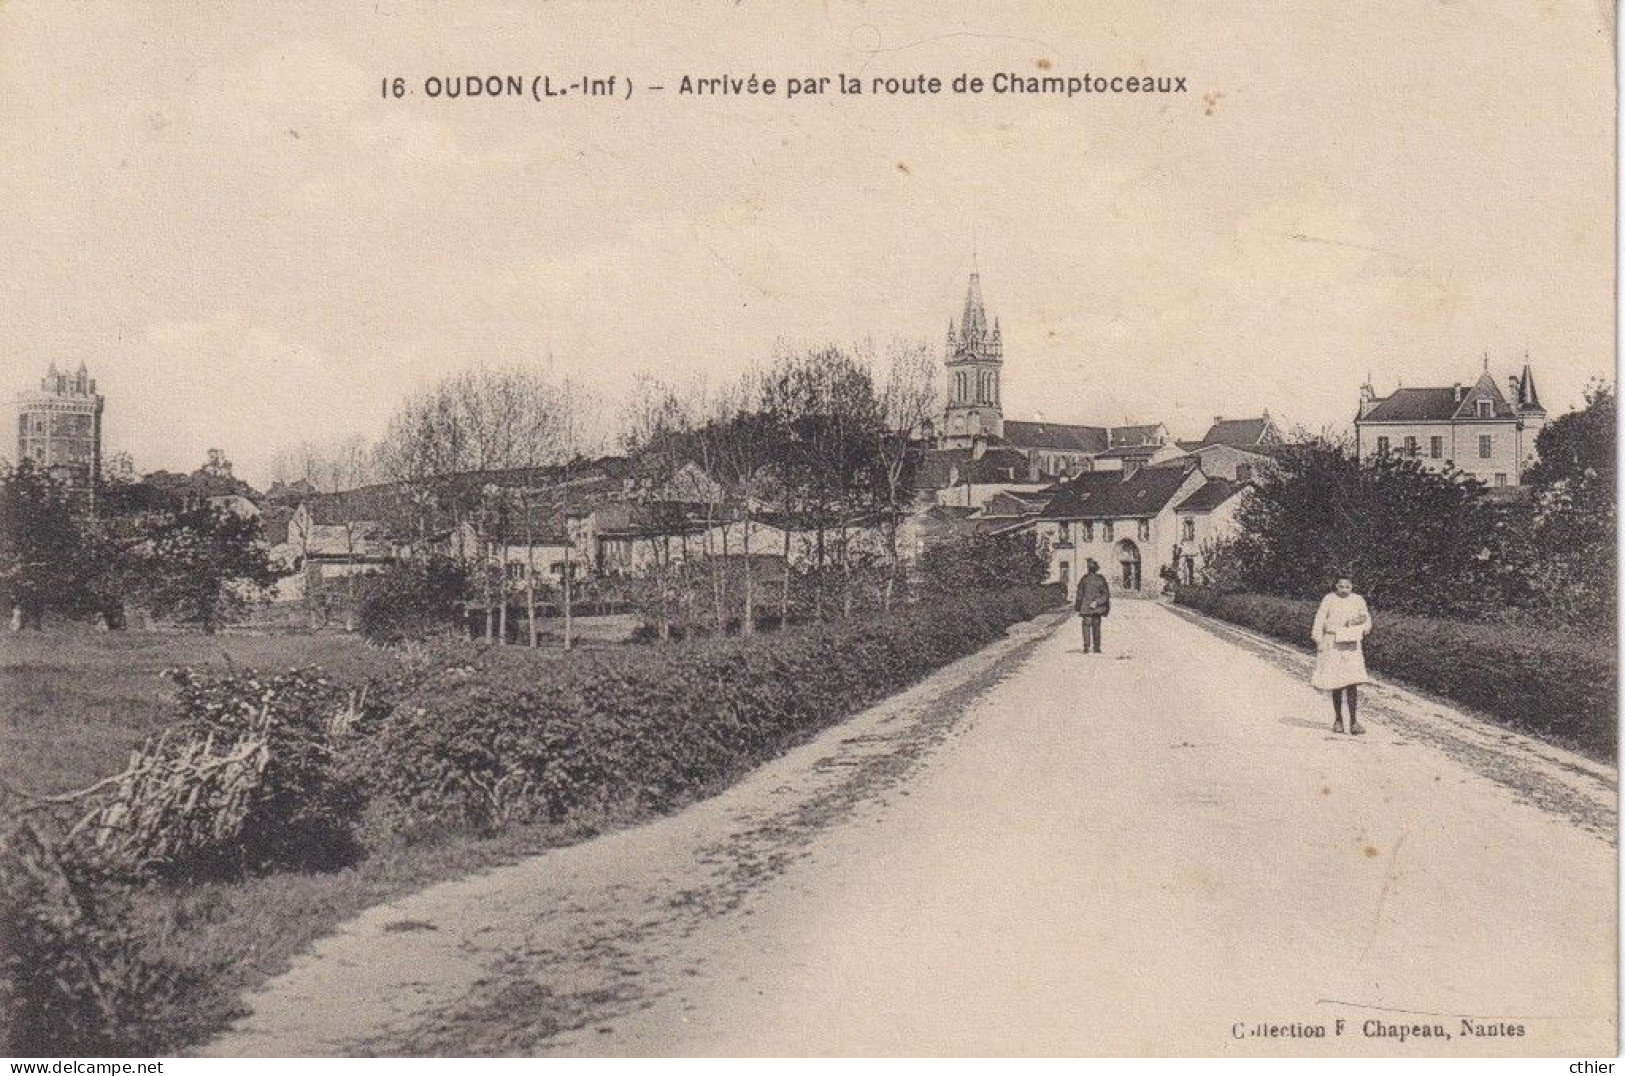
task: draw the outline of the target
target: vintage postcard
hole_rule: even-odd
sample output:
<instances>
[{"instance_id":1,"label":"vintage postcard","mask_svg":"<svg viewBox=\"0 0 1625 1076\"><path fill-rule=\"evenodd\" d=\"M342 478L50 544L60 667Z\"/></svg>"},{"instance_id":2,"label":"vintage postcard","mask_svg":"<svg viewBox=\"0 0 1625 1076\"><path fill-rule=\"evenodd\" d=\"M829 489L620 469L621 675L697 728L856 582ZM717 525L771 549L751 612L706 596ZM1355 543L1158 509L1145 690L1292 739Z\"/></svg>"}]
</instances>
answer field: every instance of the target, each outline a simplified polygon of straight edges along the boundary
<instances>
[{"instance_id":1,"label":"vintage postcard","mask_svg":"<svg viewBox=\"0 0 1625 1076\"><path fill-rule=\"evenodd\" d=\"M536 0L221 2L0 3L0 366L11 415L0 456L0 1052L19 1057L991 1056L1612 1057L1618 1052L1615 9L1607 0L1136 3Z\"/></svg>"}]
</instances>

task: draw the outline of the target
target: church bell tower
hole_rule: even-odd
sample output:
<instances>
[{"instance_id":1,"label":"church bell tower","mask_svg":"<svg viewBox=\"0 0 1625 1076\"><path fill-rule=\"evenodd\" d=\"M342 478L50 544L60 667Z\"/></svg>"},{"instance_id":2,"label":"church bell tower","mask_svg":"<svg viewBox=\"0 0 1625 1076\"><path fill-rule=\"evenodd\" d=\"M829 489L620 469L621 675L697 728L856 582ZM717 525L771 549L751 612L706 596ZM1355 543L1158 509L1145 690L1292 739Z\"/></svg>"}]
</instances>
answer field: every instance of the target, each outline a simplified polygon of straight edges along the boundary
<instances>
[{"instance_id":1,"label":"church bell tower","mask_svg":"<svg viewBox=\"0 0 1625 1076\"><path fill-rule=\"evenodd\" d=\"M1002 337L997 319L989 326L977 271L972 269L962 316L957 327L950 320L947 336L945 363L948 375L948 400L942 428L943 448L969 447L977 437L1003 437L1003 421L1000 394L1000 373L1002 365Z\"/></svg>"}]
</instances>

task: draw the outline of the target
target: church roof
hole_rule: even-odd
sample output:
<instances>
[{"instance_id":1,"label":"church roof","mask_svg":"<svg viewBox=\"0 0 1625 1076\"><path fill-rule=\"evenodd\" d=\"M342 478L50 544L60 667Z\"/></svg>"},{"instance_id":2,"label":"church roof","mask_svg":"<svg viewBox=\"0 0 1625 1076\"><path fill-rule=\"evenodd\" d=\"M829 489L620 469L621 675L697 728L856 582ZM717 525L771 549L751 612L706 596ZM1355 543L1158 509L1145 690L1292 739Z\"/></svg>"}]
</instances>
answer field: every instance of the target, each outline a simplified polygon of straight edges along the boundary
<instances>
[{"instance_id":1,"label":"church roof","mask_svg":"<svg viewBox=\"0 0 1625 1076\"><path fill-rule=\"evenodd\" d=\"M1101 427L1030 421L1018 421L1006 420L1003 425L1003 438L1012 446L1023 449L1044 449L1083 452L1093 454L1105 451L1109 445L1108 431Z\"/></svg>"}]
</instances>

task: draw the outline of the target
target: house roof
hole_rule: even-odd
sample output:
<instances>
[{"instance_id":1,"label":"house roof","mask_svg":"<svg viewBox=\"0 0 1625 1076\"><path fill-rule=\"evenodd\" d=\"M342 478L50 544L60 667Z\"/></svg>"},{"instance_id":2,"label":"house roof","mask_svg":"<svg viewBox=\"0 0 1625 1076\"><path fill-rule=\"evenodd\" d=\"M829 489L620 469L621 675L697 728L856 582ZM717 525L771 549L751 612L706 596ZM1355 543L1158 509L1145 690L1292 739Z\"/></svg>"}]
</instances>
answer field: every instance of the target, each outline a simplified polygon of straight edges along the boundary
<instances>
[{"instance_id":1,"label":"house roof","mask_svg":"<svg viewBox=\"0 0 1625 1076\"><path fill-rule=\"evenodd\" d=\"M952 485L975 484L1025 483L1029 481L1032 468L1024 452L1011 447L988 447L979 458L969 449L943 449L924 452L915 467L914 484L917 489L945 489Z\"/></svg>"},{"instance_id":2,"label":"house roof","mask_svg":"<svg viewBox=\"0 0 1625 1076\"><path fill-rule=\"evenodd\" d=\"M914 471L914 486L918 489L945 489L952 483L959 463L970 456L969 449L940 449L923 452L916 464Z\"/></svg>"},{"instance_id":3,"label":"house roof","mask_svg":"<svg viewBox=\"0 0 1625 1076\"><path fill-rule=\"evenodd\" d=\"M1003 439L1016 448L1057 450L1093 453L1104 451L1110 445L1110 437L1107 429L1100 427L1030 421L1007 421L1003 425Z\"/></svg>"},{"instance_id":4,"label":"house roof","mask_svg":"<svg viewBox=\"0 0 1625 1076\"><path fill-rule=\"evenodd\" d=\"M1255 418L1235 419L1216 419L1202 440L1202 446L1220 444L1244 448L1258 445L1271 432L1273 425L1268 415Z\"/></svg>"},{"instance_id":5,"label":"house roof","mask_svg":"<svg viewBox=\"0 0 1625 1076\"><path fill-rule=\"evenodd\" d=\"M1486 369L1473 386L1397 388L1391 395L1377 400L1369 411L1356 421L1363 422L1444 422L1478 419L1477 410L1478 400L1490 400L1495 419L1511 419L1517 416L1517 410L1506 398L1490 373ZM1528 375L1529 393L1533 395L1532 375ZM1532 406L1539 408L1538 398Z\"/></svg>"},{"instance_id":6,"label":"house roof","mask_svg":"<svg viewBox=\"0 0 1625 1076\"><path fill-rule=\"evenodd\" d=\"M1523 368L1518 381L1517 404L1520 410L1533 411L1544 413L1533 378L1531 366L1526 362Z\"/></svg>"},{"instance_id":7,"label":"house roof","mask_svg":"<svg viewBox=\"0 0 1625 1076\"><path fill-rule=\"evenodd\" d=\"M289 523L295 510L285 505L269 504L261 510L261 524L263 537L267 544L273 546L282 544L288 540Z\"/></svg>"},{"instance_id":8,"label":"house roof","mask_svg":"<svg viewBox=\"0 0 1625 1076\"><path fill-rule=\"evenodd\" d=\"M1459 406L1454 388L1399 388L1387 397L1378 400L1361 421L1448 421L1455 413Z\"/></svg>"},{"instance_id":9,"label":"house roof","mask_svg":"<svg viewBox=\"0 0 1625 1076\"><path fill-rule=\"evenodd\" d=\"M1159 449L1166 446L1152 443L1146 444L1122 445L1097 453L1097 458L1118 459L1147 458L1152 455Z\"/></svg>"},{"instance_id":10,"label":"house roof","mask_svg":"<svg viewBox=\"0 0 1625 1076\"><path fill-rule=\"evenodd\" d=\"M1181 465L1145 467L1126 477L1119 471L1088 472L1064 483L1042 514L1046 519L1097 519L1151 517L1164 509L1196 467L1195 460L1182 461Z\"/></svg>"},{"instance_id":11,"label":"house roof","mask_svg":"<svg viewBox=\"0 0 1625 1076\"><path fill-rule=\"evenodd\" d=\"M1246 484L1233 482L1223 478L1209 478L1206 483L1177 504L1174 509L1179 512L1209 512L1215 509L1246 488Z\"/></svg>"},{"instance_id":12,"label":"house roof","mask_svg":"<svg viewBox=\"0 0 1625 1076\"><path fill-rule=\"evenodd\" d=\"M1052 494L1024 493L1004 491L989 499L982 509L982 516L987 517L1019 517L1039 513L1051 498Z\"/></svg>"},{"instance_id":13,"label":"house roof","mask_svg":"<svg viewBox=\"0 0 1625 1076\"><path fill-rule=\"evenodd\" d=\"M979 458L973 456L961 464L960 481L981 484L1027 482L1032 469L1025 453L1013 448L990 448Z\"/></svg>"},{"instance_id":14,"label":"house roof","mask_svg":"<svg viewBox=\"0 0 1625 1076\"><path fill-rule=\"evenodd\" d=\"M1109 433L1109 447L1118 447L1155 444L1160 443L1164 430L1162 424L1127 425L1110 428Z\"/></svg>"},{"instance_id":15,"label":"house roof","mask_svg":"<svg viewBox=\"0 0 1625 1076\"><path fill-rule=\"evenodd\" d=\"M317 524L303 540L303 553L308 557L316 559L359 560L370 559L389 559L393 552L381 526L371 521L347 524Z\"/></svg>"}]
</instances>

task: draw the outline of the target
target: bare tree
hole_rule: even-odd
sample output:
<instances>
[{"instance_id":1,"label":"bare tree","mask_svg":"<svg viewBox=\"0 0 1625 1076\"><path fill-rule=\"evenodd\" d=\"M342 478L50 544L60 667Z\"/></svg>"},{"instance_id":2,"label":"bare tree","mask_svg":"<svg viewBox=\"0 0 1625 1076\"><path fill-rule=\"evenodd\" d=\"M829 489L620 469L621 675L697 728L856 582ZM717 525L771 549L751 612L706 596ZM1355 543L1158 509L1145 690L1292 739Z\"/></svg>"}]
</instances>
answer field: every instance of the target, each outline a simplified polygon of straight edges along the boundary
<instances>
[{"instance_id":1,"label":"bare tree","mask_svg":"<svg viewBox=\"0 0 1625 1076\"><path fill-rule=\"evenodd\" d=\"M938 364L929 345L896 339L889 347L884 375L879 379L881 420L873 429L876 440L874 459L885 494L882 521L888 565L883 607L891 609L901 569L899 530L908 513L912 479L911 468L918 457L920 444L928 423L940 412L941 403L937 378Z\"/></svg>"},{"instance_id":2,"label":"bare tree","mask_svg":"<svg viewBox=\"0 0 1625 1076\"><path fill-rule=\"evenodd\" d=\"M642 520L633 524L650 546L658 634L663 641L670 639L674 597L671 584L672 536L685 537L686 521L681 503L672 499L674 483L691 454L695 422L691 400L666 383L647 377L640 379L622 413L622 442L633 463L641 495L634 511Z\"/></svg>"},{"instance_id":3,"label":"bare tree","mask_svg":"<svg viewBox=\"0 0 1625 1076\"><path fill-rule=\"evenodd\" d=\"M422 539L427 542L429 517L436 508L449 513L458 557L474 561L480 577L488 641L505 634L508 599L507 561L509 531L515 511L513 490L535 478L528 471L560 461L563 421L559 392L543 374L524 368L496 369L478 366L455 375L407 401L390 422L378 456L388 476L414 489ZM463 524L471 522L478 537L475 550L460 549Z\"/></svg>"}]
</instances>

